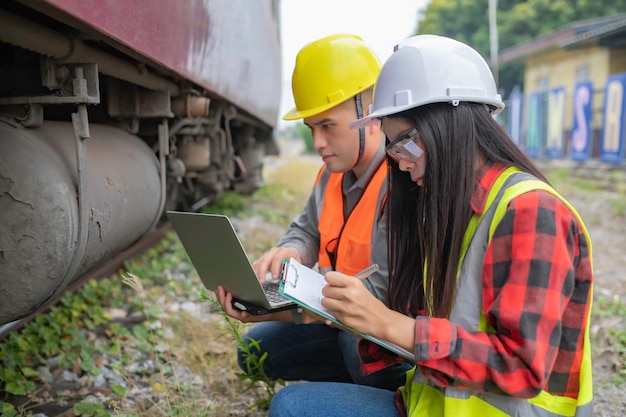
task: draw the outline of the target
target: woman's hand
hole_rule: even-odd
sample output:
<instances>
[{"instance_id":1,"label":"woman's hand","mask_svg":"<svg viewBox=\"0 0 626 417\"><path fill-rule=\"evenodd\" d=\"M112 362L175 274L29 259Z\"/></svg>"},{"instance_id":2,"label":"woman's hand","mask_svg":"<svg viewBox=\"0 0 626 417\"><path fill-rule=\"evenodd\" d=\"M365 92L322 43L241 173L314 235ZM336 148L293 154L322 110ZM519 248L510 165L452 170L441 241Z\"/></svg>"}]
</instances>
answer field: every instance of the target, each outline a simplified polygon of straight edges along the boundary
<instances>
[{"instance_id":1,"label":"woman's hand","mask_svg":"<svg viewBox=\"0 0 626 417\"><path fill-rule=\"evenodd\" d=\"M327 273L325 277L327 284L322 291L323 297L321 304L342 323L361 333L391 342L411 352L415 350L415 319L390 309L373 295L368 290L360 280L354 277L333 271Z\"/></svg>"},{"instance_id":2,"label":"woman's hand","mask_svg":"<svg viewBox=\"0 0 626 417\"><path fill-rule=\"evenodd\" d=\"M321 302L326 309L341 322L362 333L366 333L376 337L383 336L380 332L384 327L385 318L392 312L382 302L372 295L360 280L354 277L333 271L327 273L325 277L327 284L322 291L324 297Z\"/></svg>"}]
</instances>

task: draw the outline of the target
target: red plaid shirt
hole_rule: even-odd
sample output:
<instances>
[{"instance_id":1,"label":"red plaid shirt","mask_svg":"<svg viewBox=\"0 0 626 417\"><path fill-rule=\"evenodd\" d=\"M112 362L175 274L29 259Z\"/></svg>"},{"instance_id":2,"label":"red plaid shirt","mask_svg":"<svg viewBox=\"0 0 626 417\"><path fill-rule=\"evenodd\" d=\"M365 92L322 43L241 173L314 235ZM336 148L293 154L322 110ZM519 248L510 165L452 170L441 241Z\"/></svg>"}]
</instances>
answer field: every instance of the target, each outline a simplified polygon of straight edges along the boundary
<instances>
[{"instance_id":1,"label":"red plaid shirt","mask_svg":"<svg viewBox=\"0 0 626 417\"><path fill-rule=\"evenodd\" d=\"M582 227L567 207L556 197L544 191L531 191L512 200L487 249L482 274L482 307L489 324L495 329L495 333L469 331L453 324L446 319L417 316L415 323L415 355L417 363L425 377L439 387L453 386L464 387L477 392L487 392L523 398L535 397L542 389L556 395L577 398L579 390L579 374L581 367L584 334L591 297L592 270L589 251ZM477 185L470 204L475 213L482 214L489 190L505 166L483 166L477 173ZM385 367L391 360L384 349L362 341L360 349L364 371L373 371ZM401 396L396 396L401 408Z\"/></svg>"}]
</instances>

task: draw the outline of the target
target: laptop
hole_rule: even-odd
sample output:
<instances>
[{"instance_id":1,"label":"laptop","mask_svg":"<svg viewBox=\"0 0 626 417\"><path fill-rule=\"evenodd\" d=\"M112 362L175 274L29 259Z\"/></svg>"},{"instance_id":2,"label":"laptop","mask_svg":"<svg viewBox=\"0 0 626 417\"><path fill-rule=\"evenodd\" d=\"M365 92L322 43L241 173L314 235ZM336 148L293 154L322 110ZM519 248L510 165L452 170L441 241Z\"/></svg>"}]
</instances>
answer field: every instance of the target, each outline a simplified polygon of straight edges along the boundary
<instances>
[{"instance_id":1,"label":"laptop","mask_svg":"<svg viewBox=\"0 0 626 417\"><path fill-rule=\"evenodd\" d=\"M233 295L233 307L257 315L298 307L295 303L281 296L278 291L279 280L269 280L263 285L259 282L251 263L229 218L223 215L173 211L167 211L167 216L171 223L198 274L206 288L214 292L219 284Z\"/></svg>"}]
</instances>

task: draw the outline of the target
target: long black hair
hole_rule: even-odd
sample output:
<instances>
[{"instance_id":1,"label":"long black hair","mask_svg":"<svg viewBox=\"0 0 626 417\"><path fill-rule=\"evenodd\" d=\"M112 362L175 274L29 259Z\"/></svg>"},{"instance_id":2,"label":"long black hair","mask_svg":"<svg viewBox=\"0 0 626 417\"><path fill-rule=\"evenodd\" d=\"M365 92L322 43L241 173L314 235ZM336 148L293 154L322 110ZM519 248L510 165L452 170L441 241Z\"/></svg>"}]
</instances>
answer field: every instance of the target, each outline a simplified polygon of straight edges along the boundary
<instances>
[{"instance_id":1,"label":"long black hair","mask_svg":"<svg viewBox=\"0 0 626 417\"><path fill-rule=\"evenodd\" d=\"M514 166L548 183L544 175L518 147L494 119L485 105L473 103L460 103L457 107L446 103L436 103L415 108L392 116L403 118L414 124L421 136L425 149L426 166L422 186L417 186L406 172L400 171L397 163L389 161L389 192L388 196L389 262L390 272L388 298L388 304L392 309L416 316L421 309L433 317L448 317L454 302L458 265L463 237L472 214L470 201L475 188L475 174L480 157L488 164L498 163L508 166Z\"/></svg>"}]
</instances>

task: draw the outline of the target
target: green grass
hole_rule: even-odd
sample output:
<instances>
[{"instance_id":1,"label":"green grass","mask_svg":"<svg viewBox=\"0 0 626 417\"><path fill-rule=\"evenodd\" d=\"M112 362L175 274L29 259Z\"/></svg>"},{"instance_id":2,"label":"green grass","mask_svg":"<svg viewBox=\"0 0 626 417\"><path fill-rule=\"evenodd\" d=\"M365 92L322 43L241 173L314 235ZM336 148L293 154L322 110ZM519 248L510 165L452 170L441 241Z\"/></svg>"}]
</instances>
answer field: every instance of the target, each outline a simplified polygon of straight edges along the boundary
<instances>
[{"instance_id":1,"label":"green grass","mask_svg":"<svg viewBox=\"0 0 626 417\"><path fill-rule=\"evenodd\" d=\"M605 177L601 180L583 176L577 172L575 168L559 168L544 171L548 178L563 197L569 200L573 196L586 202L590 202L606 200L608 203L610 214L622 218L626 215L626 180L624 172L618 170L605 172ZM607 214L608 213L595 212L585 213L584 219L587 224L597 224L599 221L598 216Z\"/></svg>"},{"instance_id":2,"label":"green grass","mask_svg":"<svg viewBox=\"0 0 626 417\"><path fill-rule=\"evenodd\" d=\"M312 189L316 175L322 162L312 162L305 163L298 159L287 158L283 160L284 164L270 172L265 173L267 183L250 197L242 196L230 191L225 192L223 196L215 201L208 207L204 208L203 212L223 214L234 217L258 216L275 224L287 226L295 214L299 212L303 207L304 202Z\"/></svg>"},{"instance_id":3,"label":"green grass","mask_svg":"<svg viewBox=\"0 0 626 417\"><path fill-rule=\"evenodd\" d=\"M562 194L566 194L571 192L596 194L604 191L600 184L595 179L582 177L577 175L574 169L570 168L547 169L544 172L554 187Z\"/></svg>"},{"instance_id":4,"label":"green grass","mask_svg":"<svg viewBox=\"0 0 626 417\"><path fill-rule=\"evenodd\" d=\"M617 216L624 217L626 214L626 192L621 192L616 195L607 199L613 211Z\"/></svg>"}]
</instances>

